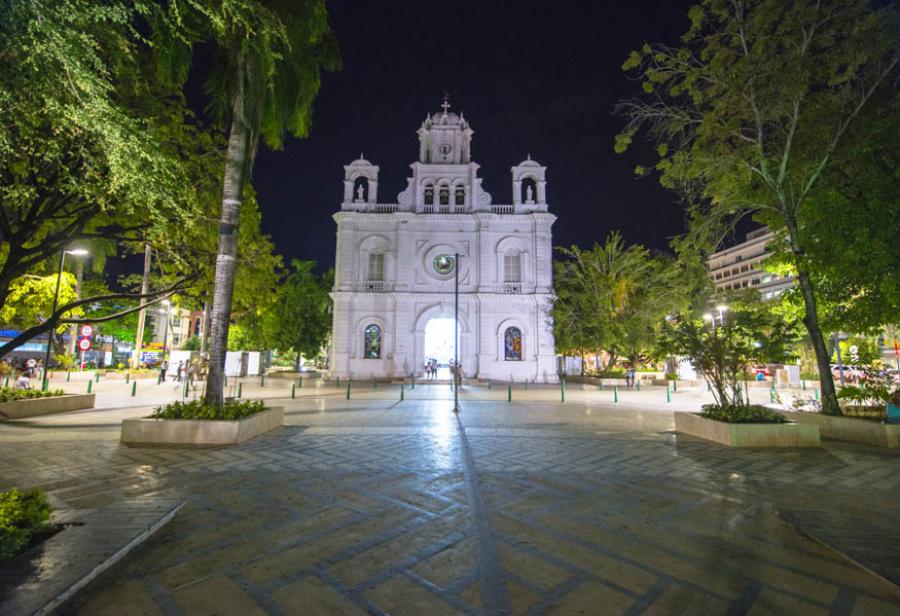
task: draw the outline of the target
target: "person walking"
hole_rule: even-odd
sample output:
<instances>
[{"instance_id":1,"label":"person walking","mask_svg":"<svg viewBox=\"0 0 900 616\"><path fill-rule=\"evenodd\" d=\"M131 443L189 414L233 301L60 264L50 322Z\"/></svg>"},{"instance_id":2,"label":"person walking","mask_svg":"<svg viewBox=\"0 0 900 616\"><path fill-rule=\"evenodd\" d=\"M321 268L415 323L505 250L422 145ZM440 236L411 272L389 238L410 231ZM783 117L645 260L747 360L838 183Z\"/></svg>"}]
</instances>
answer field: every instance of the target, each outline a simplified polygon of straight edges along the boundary
<instances>
[{"instance_id":1,"label":"person walking","mask_svg":"<svg viewBox=\"0 0 900 616\"><path fill-rule=\"evenodd\" d=\"M168 368L168 364L167 360L163 359L160 364L160 380L163 381L165 380Z\"/></svg>"},{"instance_id":2,"label":"person walking","mask_svg":"<svg viewBox=\"0 0 900 616\"><path fill-rule=\"evenodd\" d=\"M180 360L176 370L175 377L175 382L181 382L182 380L184 369L184 362Z\"/></svg>"},{"instance_id":3,"label":"person walking","mask_svg":"<svg viewBox=\"0 0 900 616\"><path fill-rule=\"evenodd\" d=\"M27 370L22 370L20 374L18 379L16 380L15 389L20 390L29 390L33 388L30 380L29 375Z\"/></svg>"}]
</instances>

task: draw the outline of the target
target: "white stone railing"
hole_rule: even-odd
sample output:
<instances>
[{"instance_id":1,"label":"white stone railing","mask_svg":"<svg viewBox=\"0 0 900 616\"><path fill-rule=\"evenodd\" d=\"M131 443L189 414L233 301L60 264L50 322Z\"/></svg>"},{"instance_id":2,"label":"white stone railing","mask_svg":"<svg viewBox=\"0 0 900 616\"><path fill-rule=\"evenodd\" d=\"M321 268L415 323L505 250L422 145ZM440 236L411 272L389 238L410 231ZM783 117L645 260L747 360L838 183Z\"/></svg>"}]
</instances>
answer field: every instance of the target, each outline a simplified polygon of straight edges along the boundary
<instances>
[{"instance_id":1,"label":"white stone railing","mask_svg":"<svg viewBox=\"0 0 900 616\"><path fill-rule=\"evenodd\" d=\"M498 290L499 293L508 294L518 294L524 292L524 284L520 282L505 282L500 284Z\"/></svg>"},{"instance_id":2,"label":"white stone railing","mask_svg":"<svg viewBox=\"0 0 900 616\"><path fill-rule=\"evenodd\" d=\"M376 213L393 213L397 211L397 204L375 204L373 207L373 211Z\"/></svg>"},{"instance_id":3,"label":"white stone railing","mask_svg":"<svg viewBox=\"0 0 900 616\"><path fill-rule=\"evenodd\" d=\"M502 215L507 214L515 214L515 205L491 205L491 212L494 214L498 214Z\"/></svg>"},{"instance_id":4,"label":"white stone railing","mask_svg":"<svg viewBox=\"0 0 900 616\"><path fill-rule=\"evenodd\" d=\"M390 290L389 287L385 281L363 281L355 285L355 291L378 293Z\"/></svg>"}]
</instances>

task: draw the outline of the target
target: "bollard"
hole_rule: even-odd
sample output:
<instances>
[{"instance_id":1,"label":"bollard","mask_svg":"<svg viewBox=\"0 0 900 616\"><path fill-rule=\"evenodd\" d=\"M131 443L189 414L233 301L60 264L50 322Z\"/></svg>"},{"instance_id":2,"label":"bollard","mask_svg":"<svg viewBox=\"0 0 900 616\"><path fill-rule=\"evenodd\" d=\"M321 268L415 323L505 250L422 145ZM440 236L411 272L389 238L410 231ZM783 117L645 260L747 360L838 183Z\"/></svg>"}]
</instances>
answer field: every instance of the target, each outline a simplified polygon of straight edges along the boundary
<instances>
[{"instance_id":1,"label":"bollard","mask_svg":"<svg viewBox=\"0 0 900 616\"><path fill-rule=\"evenodd\" d=\"M93 381L89 379L87 385L87 392L88 394L92 393L92 387Z\"/></svg>"},{"instance_id":2,"label":"bollard","mask_svg":"<svg viewBox=\"0 0 900 616\"><path fill-rule=\"evenodd\" d=\"M336 388L339 389L340 389L340 376L336 377Z\"/></svg>"},{"instance_id":3,"label":"bollard","mask_svg":"<svg viewBox=\"0 0 900 616\"><path fill-rule=\"evenodd\" d=\"M132 384L131 392L131 396L134 397L136 396L136 389L137 381L134 381Z\"/></svg>"},{"instance_id":4,"label":"bollard","mask_svg":"<svg viewBox=\"0 0 900 616\"><path fill-rule=\"evenodd\" d=\"M561 379L561 402L565 403L565 397L566 383L565 379Z\"/></svg>"},{"instance_id":5,"label":"bollard","mask_svg":"<svg viewBox=\"0 0 900 616\"><path fill-rule=\"evenodd\" d=\"M5 379L4 388L8 388L9 386L9 376L7 375Z\"/></svg>"},{"instance_id":6,"label":"bollard","mask_svg":"<svg viewBox=\"0 0 900 616\"><path fill-rule=\"evenodd\" d=\"M300 377L297 381L298 388L302 389L303 387L303 379L301 378Z\"/></svg>"},{"instance_id":7,"label":"bollard","mask_svg":"<svg viewBox=\"0 0 900 616\"><path fill-rule=\"evenodd\" d=\"M296 388L296 384L292 384L291 393L291 398L294 399L295 399Z\"/></svg>"},{"instance_id":8,"label":"bollard","mask_svg":"<svg viewBox=\"0 0 900 616\"><path fill-rule=\"evenodd\" d=\"M819 389L817 388L814 389L815 400L818 401L819 399Z\"/></svg>"},{"instance_id":9,"label":"bollard","mask_svg":"<svg viewBox=\"0 0 900 616\"><path fill-rule=\"evenodd\" d=\"M237 394L237 398L240 399L242 396L242 384L240 381L238 384Z\"/></svg>"},{"instance_id":10,"label":"bollard","mask_svg":"<svg viewBox=\"0 0 900 616\"><path fill-rule=\"evenodd\" d=\"M805 380L802 380L801 382L801 386L803 391L806 391L807 388Z\"/></svg>"},{"instance_id":11,"label":"bollard","mask_svg":"<svg viewBox=\"0 0 900 616\"><path fill-rule=\"evenodd\" d=\"M415 390L415 375L414 372L411 376L411 389Z\"/></svg>"},{"instance_id":12,"label":"bollard","mask_svg":"<svg viewBox=\"0 0 900 616\"><path fill-rule=\"evenodd\" d=\"M68 369L67 371L67 382L70 382L71 378L71 373Z\"/></svg>"},{"instance_id":13,"label":"bollard","mask_svg":"<svg viewBox=\"0 0 900 616\"><path fill-rule=\"evenodd\" d=\"M224 381L223 383L225 387L226 386L228 385L228 375L226 374L224 376L223 374Z\"/></svg>"},{"instance_id":14,"label":"bollard","mask_svg":"<svg viewBox=\"0 0 900 616\"><path fill-rule=\"evenodd\" d=\"M511 383L509 383L508 386L508 402L511 402L512 398L512 390Z\"/></svg>"},{"instance_id":15,"label":"bollard","mask_svg":"<svg viewBox=\"0 0 900 616\"><path fill-rule=\"evenodd\" d=\"M351 390L351 385L349 381L348 381L346 389L346 400L350 400Z\"/></svg>"},{"instance_id":16,"label":"bollard","mask_svg":"<svg viewBox=\"0 0 900 616\"><path fill-rule=\"evenodd\" d=\"M492 382L490 378L488 381L488 390L490 391L492 388Z\"/></svg>"},{"instance_id":17,"label":"bollard","mask_svg":"<svg viewBox=\"0 0 900 616\"><path fill-rule=\"evenodd\" d=\"M189 384L191 382L187 378L184 382L183 391L182 389L183 399L184 399L188 397Z\"/></svg>"},{"instance_id":18,"label":"bollard","mask_svg":"<svg viewBox=\"0 0 900 616\"><path fill-rule=\"evenodd\" d=\"M126 372L126 383L127 385L130 381L130 372Z\"/></svg>"},{"instance_id":19,"label":"bollard","mask_svg":"<svg viewBox=\"0 0 900 616\"><path fill-rule=\"evenodd\" d=\"M636 390L639 391L640 391L640 380L637 380L636 385Z\"/></svg>"},{"instance_id":20,"label":"bollard","mask_svg":"<svg viewBox=\"0 0 900 616\"><path fill-rule=\"evenodd\" d=\"M667 396L667 403L670 403L671 401L671 391L667 383L667 392L666 390Z\"/></svg>"},{"instance_id":21,"label":"bollard","mask_svg":"<svg viewBox=\"0 0 900 616\"><path fill-rule=\"evenodd\" d=\"M265 375L263 374L262 373L260 381L260 385L261 387L265 387Z\"/></svg>"},{"instance_id":22,"label":"bollard","mask_svg":"<svg viewBox=\"0 0 900 616\"><path fill-rule=\"evenodd\" d=\"M524 384L524 388L527 392L528 386L528 380L526 377Z\"/></svg>"},{"instance_id":23,"label":"bollard","mask_svg":"<svg viewBox=\"0 0 900 616\"><path fill-rule=\"evenodd\" d=\"M618 403L618 387L616 386L614 386L614 403Z\"/></svg>"},{"instance_id":24,"label":"bollard","mask_svg":"<svg viewBox=\"0 0 900 616\"><path fill-rule=\"evenodd\" d=\"M95 381L98 382L99 382L100 377L99 372L100 371L96 371L95 374Z\"/></svg>"},{"instance_id":25,"label":"bollard","mask_svg":"<svg viewBox=\"0 0 900 616\"><path fill-rule=\"evenodd\" d=\"M673 391L677 393L677 380L672 380L673 387Z\"/></svg>"},{"instance_id":26,"label":"bollard","mask_svg":"<svg viewBox=\"0 0 900 616\"><path fill-rule=\"evenodd\" d=\"M405 385L401 384L400 389L400 401L403 401L404 399L404 386Z\"/></svg>"},{"instance_id":27,"label":"bollard","mask_svg":"<svg viewBox=\"0 0 900 616\"><path fill-rule=\"evenodd\" d=\"M49 387L49 381L46 377L42 380L42 384L41 391L44 392L48 391Z\"/></svg>"}]
</instances>

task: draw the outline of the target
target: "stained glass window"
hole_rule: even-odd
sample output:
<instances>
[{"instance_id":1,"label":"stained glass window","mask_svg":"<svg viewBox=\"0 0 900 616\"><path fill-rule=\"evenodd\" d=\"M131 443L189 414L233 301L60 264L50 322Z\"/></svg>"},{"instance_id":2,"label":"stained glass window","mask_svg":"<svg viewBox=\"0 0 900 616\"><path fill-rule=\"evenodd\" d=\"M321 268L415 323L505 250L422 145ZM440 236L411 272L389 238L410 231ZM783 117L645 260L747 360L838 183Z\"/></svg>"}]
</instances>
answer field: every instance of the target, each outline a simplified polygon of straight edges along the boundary
<instances>
[{"instance_id":1,"label":"stained glass window","mask_svg":"<svg viewBox=\"0 0 900 616\"><path fill-rule=\"evenodd\" d=\"M364 359L379 359L381 355L382 338L381 337L381 330L379 326L371 323L371 325L367 326L364 333Z\"/></svg>"},{"instance_id":2,"label":"stained glass window","mask_svg":"<svg viewBox=\"0 0 900 616\"><path fill-rule=\"evenodd\" d=\"M452 272L455 264L455 260L453 256L443 254L435 257L433 264L435 271L442 275L446 275Z\"/></svg>"},{"instance_id":3,"label":"stained glass window","mask_svg":"<svg viewBox=\"0 0 900 616\"><path fill-rule=\"evenodd\" d=\"M522 335L520 330L515 327L510 327L506 329L504 337L505 353L505 360L510 361L522 361Z\"/></svg>"}]
</instances>

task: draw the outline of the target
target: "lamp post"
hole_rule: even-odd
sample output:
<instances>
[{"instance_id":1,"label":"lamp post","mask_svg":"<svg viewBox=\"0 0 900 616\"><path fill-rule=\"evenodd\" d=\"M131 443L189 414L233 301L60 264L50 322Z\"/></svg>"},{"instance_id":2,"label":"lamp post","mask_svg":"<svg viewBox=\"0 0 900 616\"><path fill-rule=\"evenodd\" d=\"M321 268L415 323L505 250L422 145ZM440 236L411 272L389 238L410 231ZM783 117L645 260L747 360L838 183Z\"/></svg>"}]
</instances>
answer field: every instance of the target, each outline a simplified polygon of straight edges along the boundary
<instances>
[{"instance_id":1,"label":"lamp post","mask_svg":"<svg viewBox=\"0 0 900 616\"><path fill-rule=\"evenodd\" d=\"M169 325L170 312L171 308L171 302L168 300L163 300L162 302L166 307L165 311L159 310L160 314L165 313L166 317L164 329L163 348L163 360L165 363L167 356L167 337ZM167 366L166 373L168 370Z\"/></svg>"},{"instance_id":2,"label":"lamp post","mask_svg":"<svg viewBox=\"0 0 900 616\"><path fill-rule=\"evenodd\" d=\"M454 259L454 272L455 276L454 299L454 366L455 370L453 376L454 405L453 412L458 414L460 411L458 401L458 388L461 376L460 372L458 356L459 330L458 315L459 301L459 264L460 254L455 252Z\"/></svg>"},{"instance_id":3,"label":"lamp post","mask_svg":"<svg viewBox=\"0 0 900 616\"><path fill-rule=\"evenodd\" d=\"M62 275L64 267L65 256L67 253L76 256L84 256L88 254L88 251L81 249L76 249L69 251L65 249L61 251L61 255L57 281L50 317L54 315L57 309ZM42 383L42 390L48 388L49 384L49 370L52 341L52 328L48 332L48 339L44 365L44 369Z\"/></svg>"}]
</instances>

